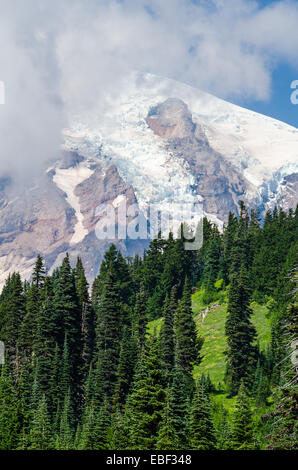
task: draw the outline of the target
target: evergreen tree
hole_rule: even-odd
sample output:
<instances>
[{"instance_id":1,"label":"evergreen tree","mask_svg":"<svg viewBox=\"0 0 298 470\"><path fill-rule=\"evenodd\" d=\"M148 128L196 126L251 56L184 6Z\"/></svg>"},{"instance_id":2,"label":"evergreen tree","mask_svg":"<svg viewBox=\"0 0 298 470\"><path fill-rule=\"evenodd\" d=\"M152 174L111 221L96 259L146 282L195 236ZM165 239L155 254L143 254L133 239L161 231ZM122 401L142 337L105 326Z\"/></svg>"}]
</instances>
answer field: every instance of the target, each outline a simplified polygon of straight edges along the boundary
<instances>
[{"instance_id":1,"label":"evergreen tree","mask_svg":"<svg viewBox=\"0 0 298 470\"><path fill-rule=\"evenodd\" d=\"M178 305L176 313L175 324L176 355L177 362L184 372L186 374L190 374L192 370L193 364L200 364L200 350L202 345L202 341L198 339L191 305L191 289L189 281L186 280L182 298Z\"/></svg>"},{"instance_id":2,"label":"evergreen tree","mask_svg":"<svg viewBox=\"0 0 298 470\"><path fill-rule=\"evenodd\" d=\"M141 350L144 345L147 325L148 320L147 317L147 312L146 308L147 302L147 297L143 287L143 285L140 290L137 294L134 308L133 321L134 326L137 334L139 346Z\"/></svg>"},{"instance_id":3,"label":"evergreen tree","mask_svg":"<svg viewBox=\"0 0 298 470\"><path fill-rule=\"evenodd\" d=\"M192 450L211 450L216 448L216 438L209 399L204 389L204 385L200 385L194 396L191 410L190 421L190 442Z\"/></svg>"},{"instance_id":4,"label":"evergreen tree","mask_svg":"<svg viewBox=\"0 0 298 470\"><path fill-rule=\"evenodd\" d=\"M49 388L53 372L53 361L55 353L55 324L54 326L55 315L53 303L53 292L50 278L48 278L43 281L42 301L39 307L37 315L36 324L37 330L35 336L33 347L35 371L35 377L37 373L37 380L40 387L41 393L45 395L50 403L51 399L51 392ZM39 280L39 285L42 283Z\"/></svg>"},{"instance_id":5,"label":"evergreen tree","mask_svg":"<svg viewBox=\"0 0 298 470\"><path fill-rule=\"evenodd\" d=\"M169 399L170 401L170 406L172 410L172 419L174 428L179 440L179 449L187 449L188 441L188 423L190 403L189 388L188 384L183 373L179 367L175 366L172 373L172 383L170 387Z\"/></svg>"},{"instance_id":6,"label":"evergreen tree","mask_svg":"<svg viewBox=\"0 0 298 470\"><path fill-rule=\"evenodd\" d=\"M44 263L44 261L41 255L38 255L37 258L34 268L32 276L32 281L33 285L35 285L37 289L41 289L43 288L46 276L46 269Z\"/></svg>"},{"instance_id":7,"label":"evergreen tree","mask_svg":"<svg viewBox=\"0 0 298 470\"><path fill-rule=\"evenodd\" d=\"M18 336L18 348L22 361L26 367L32 367L32 361L33 345L34 345L37 328L39 312L41 307L42 297L45 278L45 269L42 257L39 255L35 264L32 277L33 279L31 285L29 283L26 289L26 311L24 317L20 326L20 330Z\"/></svg>"},{"instance_id":8,"label":"evergreen tree","mask_svg":"<svg viewBox=\"0 0 298 470\"><path fill-rule=\"evenodd\" d=\"M31 282L22 282L18 273L9 276L0 295L0 338L6 346L6 364L1 367L0 388L0 448L5 450L20 449L60 450L73 449L166 450L189 449L246 449L263 448L297 450L297 372L296 350L297 340L297 269L293 267L297 262L298 208L286 214L281 208L267 213L262 227L259 222L258 214L252 210L249 214L241 202L239 219L230 213L228 226L220 234L217 227L206 219L202 222L204 234L203 244L198 253L184 250L186 227L181 227L181 238L176 241L171 233L167 241L160 236L151 243L143 258L125 259L113 244L105 255L98 278L94 281L91 302L82 260L78 259L75 269L71 268L68 255L60 266L48 277L42 257L38 255ZM214 401L211 408L208 393L217 392L208 374L202 372L199 389L194 389L193 366L199 363L202 341L197 335L191 304L191 283L206 292L200 298L204 303L225 301L225 294L229 293L228 313L226 322L227 352L226 391L231 395L238 394L235 411L231 420L226 410ZM270 347L259 351L255 329L251 322L251 299L266 304L267 316L272 326ZM148 320L162 317L160 335L152 334Z\"/></svg>"},{"instance_id":9,"label":"evergreen tree","mask_svg":"<svg viewBox=\"0 0 298 470\"><path fill-rule=\"evenodd\" d=\"M297 293L298 275L297 267L295 267L290 275L290 281L292 285L293 298L291 303L287 306L286 310L280 319L280 323L284 326L282 327L283 334L280 339L280 341L283 351L283 358L281 372L281 383L278 389L273 417L273 424L268 448L276 450L297 450L298 446L297 406L298 400L297 369L297 347L298 341L297 337L298 311Z\"/></svg>"},{"instance_id":10,"label":"evergreen tree","mask_svg":"<svg viewBox=\"0 0 298 470\"><path fill-rule=\"evenodd\" d=\"M74 420L70 388L65 396L63 407L61 415L60 424L59 435L56 444L57 450L70 450L74 448Z\"/></svg>"},{"instance_id":11,"label":"evergreen tree","mask_svg":"<svg viewBox=\"0 0 298 470\"><path fill-rule=\"evenodd\" d=\"M119 301L119 290L116 284L115 275L111 268L107 274L102 295L97 310L97 349L101 363L101 371L103 379L103 385L104 393L108 398L113 395L117 381L117 374L119 362L121 334L121 311Z\"/></svg>"},{"instance_id":12,"label":"evergreen tree","mask_svg":"<svg viewBox=\"0 0 298 470\"><path fill-rule=\"evenodd\" d=\"M79 257L77 263L75 270L75 282L81 316L81 323L82 345L81 360L82 368L81 372L83 381L86 378L93 355L95 344L95 313L89 297L89 292L88 290L89 286L86 277L82 261Z\"/></svg>"},{"instance_id":13,"label":"evergreen tree","mask_svg":"<svg viewBox=\"0 0 298 470\"><path fill-rule=\"evenodd\" d=\"M128 422L126 414L122 414L121 412L117 411L114 417L111 432L111 443L110 448L120 450L126 450L128 445L128 439L129 433Z\"/></svg>"},{"instance_id":14,"label":"evergreen tree","mask_svg":"<svg viewBox=\"0 0 298 470\"><path fill-rule=\"evenodd\" d=\"M167 295L165 300L163 312L164 321L160 331L161 351L162 357L165 364L166 368L170 373L174 365L175 357L175 347L174 324L174 317L177 306L175 296L175 291L173 288L170 300Z\"/></svg>"},{"instance_id":15,"label":"evergreen tree","mask_svg":"<svg viewBox=\"0 0 298 470\"><path fill-rule=\"evenodd\" d=\"M167 393L166 404L165 402L165 407L157 436L156 449L161 450L176 450L180 449L180 441L176 430L174 425L173 418L173 414L171 408L169 397L169 393Z\"/></svg>"},{"instance_id":16,"label":"evergreen tree","mask_svg":"<svg viewBox=\"0 0 298 470\"><path fill-rule=\"evenodd\" d=\"M18 352L18 337L21 324L25 314L25 301L22 283L19 273L15 273L8 279L2 304L3 314L3 327L2 340L4 341L8 360L12 364L14 373L15 376L19 376L20 370L20 358Z\"/></svg>"},{"instance_id":17,"label":"evergreen tree","mask_svg":"<svg viewBox=\"0 0 298 470\"><path fill-rule=\"evenodd\" d=\"M227 377L228 389L232 395L237 394L242 379L247 387L252 387L254 369L256 365L257 357L257 352L254 343L256 336L256 332L254 327L250 320L251 313L250 302L250 291L248 284L247 275L243 267L239 277L233 276L231 283L229 294L228 313L225 327L228 345L227 356Z\"/></svg>"},{"instance_id":18,"label":"evergreen tree","mask_svg":"<svg viewBox=\"0 0 298 470\"><path fill-rule=\"evenodd\" d=\"M123 332L123 337L121 342L121 346L119 362L118 370L117 375L118 379L116 389L116 400L118 404L124 404L128 395L133 378L137 359L138 351L138 347L137 340L136 336L132 330L125 326Z\"/></svg>"},{"instance_id":19,"label":"evergreen tree","mask_svg":"<svg viewBox=\"0 0 298 470\"><path fill-rule=\"evenodd\" d=\"M245 391L245 388L243 382L240 386L235 408L233 424L232 430L233 438L233 449L238 450L251 450L255 448L254 435L254 429L251 409L248 397Z\"/></svg>"},{"instance_id":20,"label":"evergreen tree","mask_svg":"<svg viewBox=\"0 0 298 470\"><path fill-rule=\"evenodd\" d=\"M72 388L75 400L77 400L80 376L81 362L81 318L78 298L76 292L75 281L75 277L70 265L69 257L68 255L64 258L57 281L54 285L54 307L55 315L56 337L58 344L62 349L63 345L67 336L67 343L71 381ZM68 385L63 394L63 398L68 389Z\"/></svg>"},{"instance_id":21,"label":"evergreen tree","mask_svg":"<svg viewBox=\"0 0 298 470\"><path fill-rule=\"evenodd\" d=\"M104 450L108 449L109 445L109 432L111 423L110 416L109 411L108 413L107 403L103 403L99 410L95 407L93 402L90 403L86 409L83 419L83 423L82 430L78 447L81 450Z\"/></svg>"},{"instance_id":22,"label":"evergreen tree","mask_svg":"<svg viewBox=\"0 0 298 470\"><path fill-rule=\"evenodd\" d=\"M7 364L2 367L0 379L0 450L15 450L17 447L23 423L23 415L20 401L15 388L10 366Z\"/></svg>"},{"instance_id":23,"label":"evergreen tree","mask_svg":"<svg viewBox=\"0 0 298 470\"><path fill-rule=\"evenodd\" d=\"M218 423L216 427L217 445L218 450L231 450L233 445L233 441L232 430L229 420L229 418L227 410L223 407L222 407L219 412L219 418Z\"/></svg>"},{"instance_id":24,"label":"evergreen tree","mask_svg":"<svg viewBox=\"0 0 298 470\"><path fill-rule=\"evenodd\" d=\"M29 449L36 450L48 450L53 449L52 436L52 432L48 413L47 409L47 405L45 396L43 396L37 409L35 413L29 438L30 440L30 445Z\"/></svg>"},{"instance_id":25,"label":"evergreen tree","mask_svg":"<svg viewBox=\"0 0 298 470\"><path fill-rule=\"evenodd\" d=\"M149 341L148 348L143 358L139 362L132 390L127 402L126 412L128 421L129 431L129 448L142 450L155 449L158 429L162 419L162 413L164 408L166 395L165 389L166 383L166 378L164 372L164 366L160 358L160 351L157 337L153 336Z\"/></svg>"}]
</instances>

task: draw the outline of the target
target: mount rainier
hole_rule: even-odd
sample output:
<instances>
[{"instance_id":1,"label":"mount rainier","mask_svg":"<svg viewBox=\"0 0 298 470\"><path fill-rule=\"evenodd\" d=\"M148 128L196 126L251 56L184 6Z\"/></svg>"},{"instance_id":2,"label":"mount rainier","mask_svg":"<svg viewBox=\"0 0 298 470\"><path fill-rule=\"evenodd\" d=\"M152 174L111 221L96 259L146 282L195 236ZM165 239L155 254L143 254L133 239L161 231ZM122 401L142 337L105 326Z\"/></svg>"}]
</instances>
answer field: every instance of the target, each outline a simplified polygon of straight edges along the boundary
<instances>
[{"instance_id":1,"label":"mount rainier","mask_svg":"<svg viewBox=\"0 0 298 470\"><path fill-rule=\"evenodd\" d=\"M108 107L103 116L101 106L69 118L69 127L63 130L64 143L60 154L45 166L38 176L27 180L21 191L14 186L14 175L0 175L0 285L13 270L20 271L24 279L29 278L37 253L43 254L49 269L53 270L68 251L73 262L78 255L82 257L89 281L97 274L102 257L111 241L97 239L95 229L100 217L95 210L101 203L111 203L116 207L124 196L130 204L137 204L141 212L152 202L163 211L173 203L200 203L205 215L216 224L223 225L230 211L236 212L240 198L250 207L258 208L262 214L276 205L286 209L295 207L298 201L298 130L284 123L237 106L179 82L147 74L134 73L125 78L117 96L107 97ZM128 240L115 242L125 255L141 254L146 246L145 240Z\"/></svg>"}]
</instances>

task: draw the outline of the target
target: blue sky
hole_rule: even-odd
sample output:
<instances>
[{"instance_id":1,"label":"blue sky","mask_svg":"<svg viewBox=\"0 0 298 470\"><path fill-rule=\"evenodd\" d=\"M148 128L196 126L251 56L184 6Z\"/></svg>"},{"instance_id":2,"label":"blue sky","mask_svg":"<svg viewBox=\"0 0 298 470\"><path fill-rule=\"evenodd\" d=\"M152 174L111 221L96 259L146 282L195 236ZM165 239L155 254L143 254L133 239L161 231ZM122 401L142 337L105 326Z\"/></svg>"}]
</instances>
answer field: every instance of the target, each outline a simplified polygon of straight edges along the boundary
<instances>
[{"instance_id":1,"label":"blue sky","mask_svg":"<svg viewBox=\"0 0 298 470\"><path fill-rule=\"evenodd\" d=\"M252 100L244 101L240 99L232 100L235 104L242 105L257 112L264 114L288 123L298 128L298 105L292 104L290 98L293 91L290 87L293 80L298 80L298 62L297 67L291 66L285 63L281 62L272 73L272 87L271 96L268 101L259 101ZM266 7L271 4L277 3L276 0L259 0L258 2L262 7ZM290 30L288 34L292 34Z\"/></svg>"},{"instance_id":2,"label":"blue sky","mask_svg":"<svg viewBox=\"0 0 298 470\"><path fill-rule=\"evenodd\" d=\"M298 80L298 69L285 64L280 64L273 72L272 79L272 91L269 101L259 101L249 100L243 103L241 100L234 100L235 104L243 105L248 108L260 113L267 115L297 127L298 127L298 105L292 104L290 98L293 91L290 87L293 80Z\"/></svg>"}]
</instances>

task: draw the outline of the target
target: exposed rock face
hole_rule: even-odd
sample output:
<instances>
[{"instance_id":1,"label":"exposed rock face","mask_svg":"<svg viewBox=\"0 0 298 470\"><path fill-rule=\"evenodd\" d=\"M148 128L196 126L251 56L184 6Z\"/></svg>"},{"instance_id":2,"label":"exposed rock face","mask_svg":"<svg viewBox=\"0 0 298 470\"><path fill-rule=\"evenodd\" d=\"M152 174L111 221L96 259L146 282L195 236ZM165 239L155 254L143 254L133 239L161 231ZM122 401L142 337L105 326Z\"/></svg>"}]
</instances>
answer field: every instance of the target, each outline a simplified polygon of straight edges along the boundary
<instances>
[{"instance_id":1,"label":"exposed rock face","mask_svg":"<svg viewBox=\"0 0 298 470\"><path fill-rule=\"evenodd\" d=\"M285 210L291 209L295 209L297 203L298 197L298 173L294 173L284 177L279 187L276 197L272 199L269 203L269 208L273 209L274 206L281 207Z\"/></svg>"},{"instance_id":2,"label":"exposed rock face","mask_svg":"<svg viewBox=\"0 0 298 470\"><path fill-rule=\"evenodd\" d=\"M46 256L52 253L58 252L61 246L67 246L71 238L75 221L74 212L65 201L64 196L52 182L50 175L42 175L37 183L31 182L35 186L24 188L19 195L14 195L17 193L8 194L5 206L1 209L0 226L0 282L3 282L6 272L12 268L24 270L23 264L30 270L30 266L32 266L32 258L36 257L39 252Z\"/></svg>"},{"instance_id":3,"label":"exposed rock face","mask_svg":"<svg viewBox=\"0 0 298 470\"><path fill-rule=\"evenodd\" d=\"M127 198L127 204L133 204L137 202L132 188L126 186L120 176L116 167L110 166L104 172L98 161L88 162L82 157L74 154L64 155L62 160L56 163L56 168L63 168L71 171L79 164L84 164L92 169L92 175L75 187L75 194L79 199L80 206L83 217L83 224L87 234L80 243L72 243L77 221L77 214L67 199L67 194L60 189L54 182L56 172L55 168L40 176L37 183L31 182L33 187L27 187L17 196L10 194L6 190L10 180L0 181L0 201L2 201L0 212L0 282L2 286L9 273L19 269L24 278L29 278L36 258L39 253L44 257L47 265L51 270L58 266L68 251L72 264L76 262L76 257L81 256L86 267L87 278L91 282L97 274L103 255L113 240L100 240L96 237L95 229L100 217L95 215L96 208L102 203L111 203L121 195ZM132 255L136 252L143 253L145 245L140 242L127 246L125 241L116 241L118 248L122 250L124 255Z\"/></svg>"},{"instance_id":4,"label":"exposed rock face","mask_svg":"<svg viewBox=\"0 0 298 470\"><path fill-rule=\"evenodd\" d=\"M237 211L239 199L246 199L246 194L250 184L244 177L240 175L236 169L232 167L231 163L226 162L222 155L212 149L209 144L208 139L199 125L193 122L191 114L185 103L177 99L168 99L167 101L151 109L146 120L147 123L154 133L166 140L166 147L169 152L183 159L188 163L191 173L196 177L196 192L204 198L204 209L207 213L214 214L220 219L226 220L229 211Z\"/></svg>"},{"instance_id":5,"label":"exposed rock face","mask_svg":"<svg viewBox=\"0 0 298 470\"><path fill-rule=\"evenodd\" d=\"M104 174L100 165L98 165L95 170L92 176L80 184L76 187L75 194L80 198L81 211L84 216L84 225L89 233L94 230L99 219L95 213L98 206L105 203L113 204L115 199L120 196L124 196L127 200L127 204L130 205L137 203L137 201L132 187L127 187L119 175L117 168L113 165L109 167Z\"/></svg>"},{"instance_id":6,"label":"exposed rock face","mask_svg":"<svg viewBox=\"0 0 298 470\"><path fill-rule=\"evenodd\" d=\"M171 98L151 109L146 120L150 128L158 135L167 139L172 139L174 138L179 139L193 136L199 127L194 124L192 120L192 116L187 106L182 100Z\"/></svg>"}]
</instances>

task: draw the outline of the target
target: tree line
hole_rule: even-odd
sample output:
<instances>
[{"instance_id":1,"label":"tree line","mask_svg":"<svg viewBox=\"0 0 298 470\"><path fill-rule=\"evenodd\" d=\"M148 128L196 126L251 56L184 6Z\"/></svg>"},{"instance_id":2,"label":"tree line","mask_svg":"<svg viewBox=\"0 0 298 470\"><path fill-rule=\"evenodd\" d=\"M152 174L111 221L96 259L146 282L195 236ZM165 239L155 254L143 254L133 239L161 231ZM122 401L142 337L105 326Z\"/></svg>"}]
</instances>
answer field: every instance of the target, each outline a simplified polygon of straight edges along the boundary
<instances>
[{"instance_id":1,"label":"tree line","mask_svg":"<svg viewBox=\"0 0 298 470\"><path fill-rule=\"evenodd\" d=\"M125 258L112 244L105 255L99 273L89 289L81 258L73 269L67 254L59 268L49 275L41 255L37 258L31 281L22 282L19 272L9 276L0 296L0 339L5 343L6 361L1 368L0 389L0 449L80 449L152 449L169 450L192 449L199 450L216 449L297 448L296 416L297 408L296 373L289 356L289 349L297 336L297 301L296 280L298 211L275 210L267 213L262 225L256 211L249 212L241 202L238 217L231 213L223 232L205 218L203 222L203 244L199 251L185 251L183 236L176 240L171 233L166 240L160 236L151 242L143 257ZM206 305L216 301L227 304L227 317L225 329L227 344L224 388L230 398L236 397L236 405L232 414L223 406L217 405L211 397L217 390L207 374L202 374L197 381L193 377L194 366L200 364L204 339L198 330L193 314L191 296L194 289L203 290ZM260 351L255 328L251 320L251 301L267 304L271 319L271 344L267 351ZM252 413L258 408L265 411L257 424ZM147 327L156 319L161 319L160 331Z\"/></svg>"}]
</instances>

